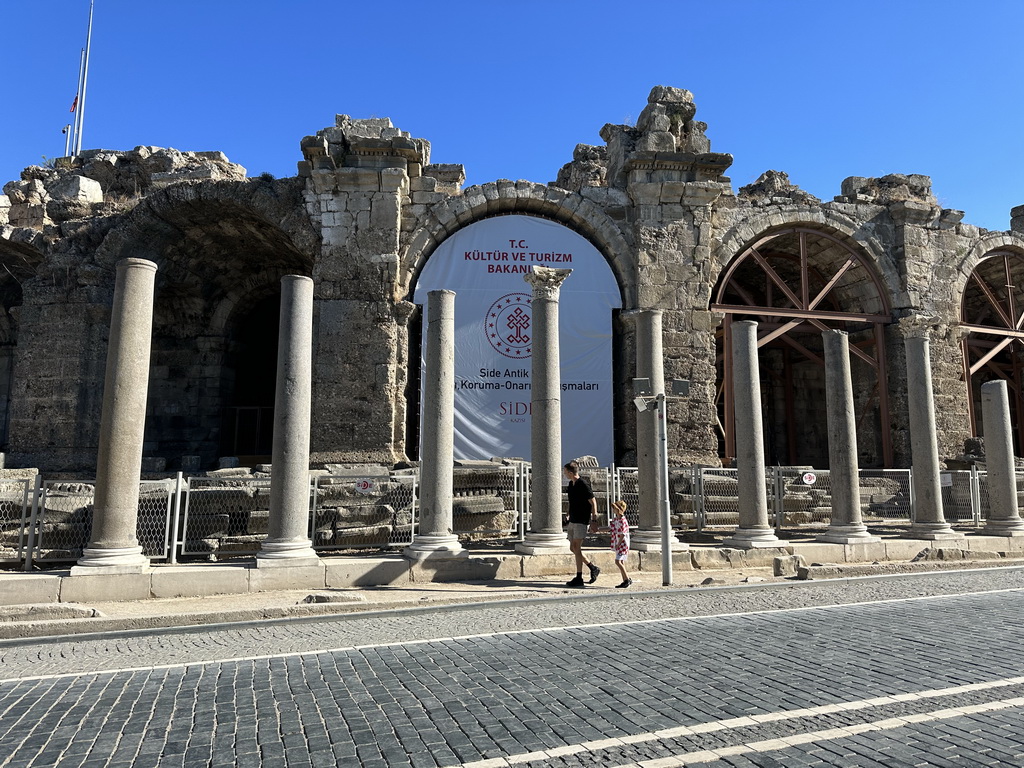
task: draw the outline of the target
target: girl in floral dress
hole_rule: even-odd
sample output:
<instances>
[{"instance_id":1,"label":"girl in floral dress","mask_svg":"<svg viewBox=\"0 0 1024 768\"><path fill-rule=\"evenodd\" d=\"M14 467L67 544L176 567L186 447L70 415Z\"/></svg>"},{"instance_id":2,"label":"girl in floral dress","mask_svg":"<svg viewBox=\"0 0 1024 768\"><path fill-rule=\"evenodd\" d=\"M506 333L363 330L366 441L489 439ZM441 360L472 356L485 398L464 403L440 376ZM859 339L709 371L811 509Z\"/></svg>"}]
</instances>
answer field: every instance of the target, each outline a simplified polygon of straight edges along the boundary
<instances>
[{"instance_id":1,"label":"girl in floral dress","mask_svg":"<svg viewBox=\"0 0 1024 768\"><path fill-rule=\"evenodd\" d=\"M625 515L627 504L622 500L618 500L612 503L612 514L609 524L611 535L611 548L615 553L615 564L624 580L616 588L627 588L634 582L628 577L625 566L628 555L630 543L629 525Z\"/></svg>"}]
</instances>

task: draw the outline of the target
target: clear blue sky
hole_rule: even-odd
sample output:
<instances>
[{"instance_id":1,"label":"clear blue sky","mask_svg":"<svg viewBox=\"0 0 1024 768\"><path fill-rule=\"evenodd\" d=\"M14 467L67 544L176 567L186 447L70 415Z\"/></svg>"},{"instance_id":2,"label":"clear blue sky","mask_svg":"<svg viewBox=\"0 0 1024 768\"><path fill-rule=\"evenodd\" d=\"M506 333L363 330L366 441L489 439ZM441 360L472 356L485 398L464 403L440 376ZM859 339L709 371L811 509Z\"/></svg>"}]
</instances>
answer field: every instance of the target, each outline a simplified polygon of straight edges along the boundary
<instances>
[{"instance_id":1,"label":"clear blue sky","mask_svg":"<svg viewBox=\"0 0 1024 768\"><path fill-rule=\"evenodd\" d=\"M598 144L601 125L635 121L652 86L662 84L691 89L715 151L734 154L731 176L737 189L770 168L789 172L792 181L826 201L839 193L842 178L899 172L929 174L941 205L966 211L965 221L991 229L1008 229L1010 208L1024 203L1024 58L1024 0L853 0L846 2L790 0L706 0L626 2L552 0L409 2L353 2L342 0L97 0L83 147L131 150L136 145L170 146L182 150L219 150L254 174L294 175L301 138L333 123L335 113L391 118L398 127L433 143L433 162L463 163L471 184L502 178L552 181L578 142ZM62 125L70 121L89 0L0 0L0 59L4 70L0 130L0 184L17 177L23 167L63 153Z\"/></svg>"}]
</instances>

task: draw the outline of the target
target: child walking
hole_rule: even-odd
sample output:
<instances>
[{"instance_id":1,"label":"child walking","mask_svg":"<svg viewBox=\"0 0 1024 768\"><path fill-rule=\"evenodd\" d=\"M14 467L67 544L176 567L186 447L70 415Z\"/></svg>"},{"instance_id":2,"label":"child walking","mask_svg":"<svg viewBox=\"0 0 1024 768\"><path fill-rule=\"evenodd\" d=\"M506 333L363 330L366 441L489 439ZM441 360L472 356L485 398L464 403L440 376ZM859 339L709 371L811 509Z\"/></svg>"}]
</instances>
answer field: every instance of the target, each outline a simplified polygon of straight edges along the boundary
<instances>
[{"instance_id":1,"label":"child walking","mask_svg":"<svg viewBox=\"0 0 1024 768\"><path fill-rule=\"evenodd\" d=\"M628 555L630 543L629 525L625 515L627 507L626 502L620 499L612 503L612 516L609 522L609 527L611 534L611 548L615 553L615 564L624 580L615 588L628 588L633 582L626 572L625 565Z\"/></svg>"}]
</instances>

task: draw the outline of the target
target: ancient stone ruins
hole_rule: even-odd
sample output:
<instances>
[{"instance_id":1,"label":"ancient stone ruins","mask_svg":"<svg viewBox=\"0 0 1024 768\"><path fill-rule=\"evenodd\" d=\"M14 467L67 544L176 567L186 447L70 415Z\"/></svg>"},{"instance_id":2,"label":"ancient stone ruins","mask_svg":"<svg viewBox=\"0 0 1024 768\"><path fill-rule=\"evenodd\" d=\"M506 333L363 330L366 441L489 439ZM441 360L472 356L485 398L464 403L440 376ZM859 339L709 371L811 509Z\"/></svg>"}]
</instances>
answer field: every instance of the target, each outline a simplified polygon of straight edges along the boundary
<instances>
[{"instance_id":1,"label":"ancient stone ruins","mask_svg":"<svg viewBox=\"0 0 1024 768\"><path fill-rule=\"evenodd\" d=\"M517 429L532 407L533 443L513 454L526 458L561 465L556 418L536 395L602 389L608 405L586 413L586 420L608 425L611 464L650 466L652 429L633 406L633 379L690 381L689 397L672 401L667 421L671 465L806 466L842 472L919 465L932 480L943 464L970 462L983 432L982 386L1006 381L1009 437L1020 453L1024 324L1024 205L1011 210L1010 231L992 232L961 222L964 213L939 207L927 176L894 174L878 178L847 177L833 200L819 201L774 169L736 191L726 174L733 157L713 151L689 91L660 86L653 89L635 126L605 124L600 147L580 144L552 182L500 180L465 188L463 166L430 164L430 144L381 120L337 116L336 124L303 139L296 177L251 177L220 153L138 147L130 151L95 150L27 170L0 195L0 405L0 437L8 466L137 482L134 463L102 450L101 405L138 430L142 473L199 472L223 465L267 462L276 443L298 470L357 464L385 466L443 455L452 428L472 443L473 424L440 422L444 390L521 389L533 343L533 392L500 402L502 416ZM542 225L598 253L602 322L607 323L606 383L566 381L567 354L582 343L562 318L562 358L541 354L538 338L558 339L558 326L542 329L544 290L538 270L574 267L562 295L588 277L581 258L554 247L532 251L524 238L495 249L460 244L472 226L497 218ZM518 272L517 288L487 310L510 328L507 337L487 339L508 365L480 371L477 385L428 354L427 274L440 290L461 273L429 268L451 249L491 273ZM275 492L290 496L296 517L271 522L262 557L311 557L308 541L292 550L308 488L282 482ZM458 547L427 507L440 504L427 488L423 509L432 548ZM455 324L438 348L463 355L462 324L440 298L436 310ZM864 535L856 510L836 513L834 541ZM149 389L139 403L110 387L108 355L124 362L119 387ZM551 505L537 534L557 528L557 476L542 483ZM286 370L305 354L313 374L300 387ZM97 530L84 560L103 561ZM944 524L939 518L917 517L919 533ZM836 435L852 467L836 468ZM746 527L763 528L760 509L750 509ZM455 459L494 457L462 447ZM275 394L284 386L292 398L275 410ZM144 346L150 355L133 369L132 356ZM450 473L429 483L450 488ZM537 443L539 422L551 439Z\"/></svg>"}]
</instances>

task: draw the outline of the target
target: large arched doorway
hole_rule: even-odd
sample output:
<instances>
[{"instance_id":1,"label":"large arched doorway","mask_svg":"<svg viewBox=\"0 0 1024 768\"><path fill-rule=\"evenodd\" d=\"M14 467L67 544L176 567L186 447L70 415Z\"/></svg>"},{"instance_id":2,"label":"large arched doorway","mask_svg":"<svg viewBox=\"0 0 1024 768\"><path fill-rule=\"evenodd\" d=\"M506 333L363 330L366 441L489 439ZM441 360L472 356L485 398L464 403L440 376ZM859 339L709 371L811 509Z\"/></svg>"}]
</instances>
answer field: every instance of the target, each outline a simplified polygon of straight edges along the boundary
<instances>
[{"instance_id":1,"label":"large arched doorway","mask_svg":"<svg viewBox=\"0 0 1024 768\"><path fill-rule=\"evenodd\" d=\"M717 334L718 404L720 427L720 453L727 461L736 455L731 364L731 324L739 319L758 321L758 341L767 460L773 464L828 466L828 446L822 330L839 329L850 333L851 365L857 411L859 460L862 466L892 466L886 368L884 326L892 321L888 297L878 277L859 249L837 236L806 227L795 226L768 233L741 252L725 270L716 289L711 309L725 315Z\"/></svg>"},{"instance_id":2,"label":"large arched doorway","mask_svg":"<svg viewBox=\"0 0 1024 768\"><path fill-rule=\"evenodd\" d=\"M1013 250L999 250L988 253L973 270L964 291L961 307L961 325L968 332L963 341L964 378L969 392L968 400L972 435L983 435L980 391L982 384L994 380L1005 380L1008 386L1012 422L1014 426L1015 453L1019 456L1024 447L1024 432L1020 417L1024 410L1022 391L1024 340L1024 255Z\"/></svg>"},{"instance_id":3,"label":"large arched doorway","mask_svg":"<svg viewBox=\"0 0 1024 768\"><path fill-rule=\"evenodd\" d=\"M497 456L530 458L532 322L531 287L523 278L535 265L573 270L560 289L559 306L562 432L562 448L565 456L595 455L602 464L614 463L613 313L622 306L620 288L605 257L589 240L559 222L531 215L500 215L479 220L453 233L432 253L416 278L412 301L422 307L422 327L426 327L427 293L441 288L455 291L456 358L455 457L462 459L484 459ZM409 357L424 367L420 344Z\"/></svg>"}]
</instances>

